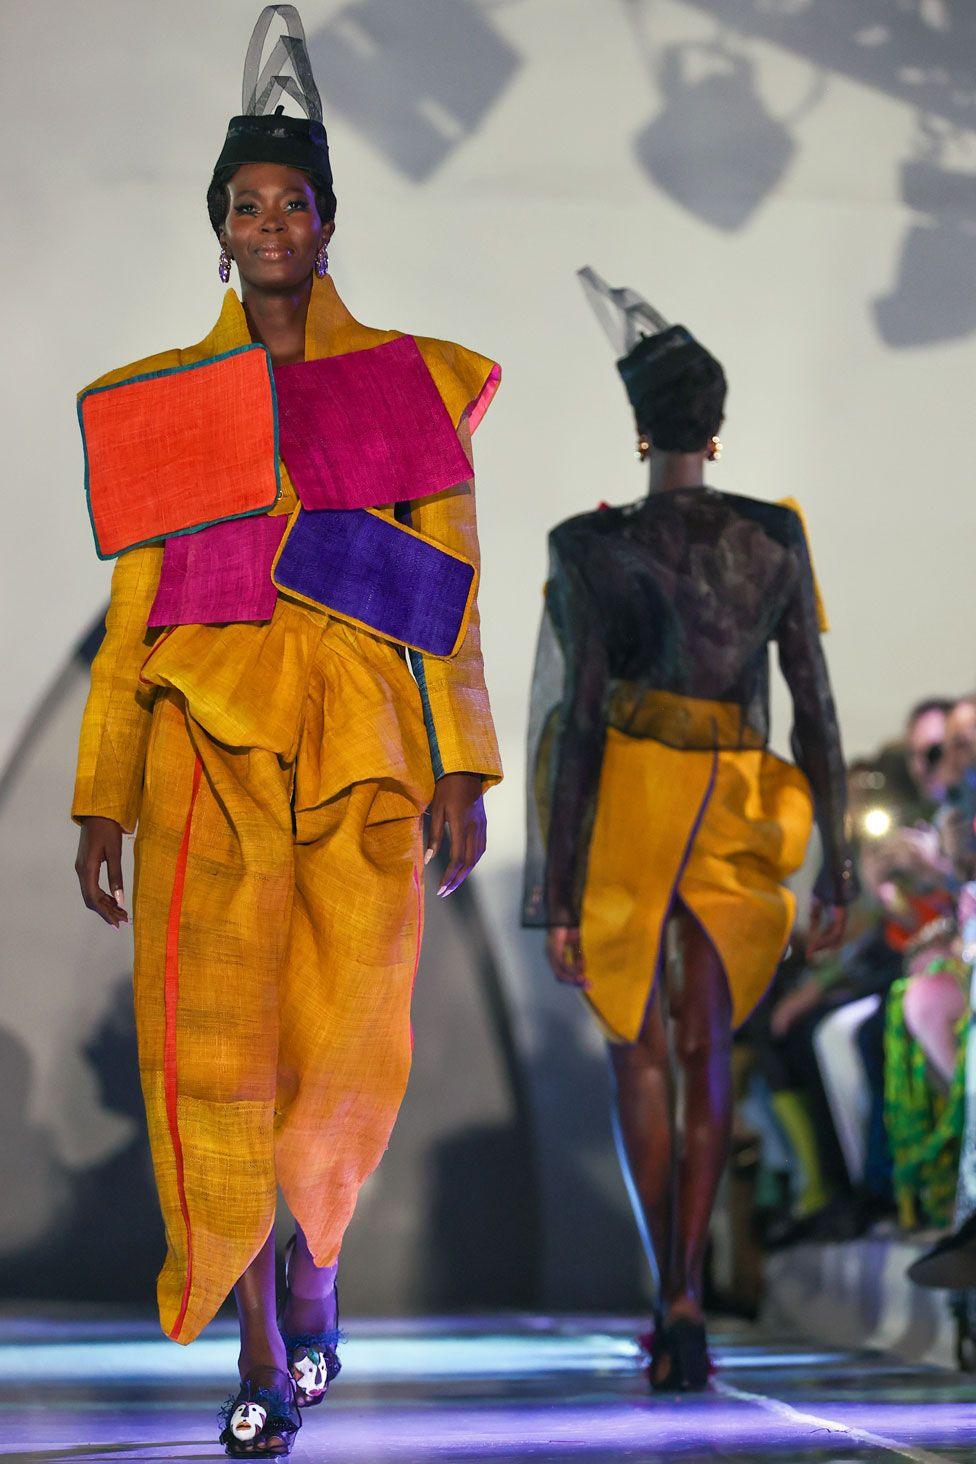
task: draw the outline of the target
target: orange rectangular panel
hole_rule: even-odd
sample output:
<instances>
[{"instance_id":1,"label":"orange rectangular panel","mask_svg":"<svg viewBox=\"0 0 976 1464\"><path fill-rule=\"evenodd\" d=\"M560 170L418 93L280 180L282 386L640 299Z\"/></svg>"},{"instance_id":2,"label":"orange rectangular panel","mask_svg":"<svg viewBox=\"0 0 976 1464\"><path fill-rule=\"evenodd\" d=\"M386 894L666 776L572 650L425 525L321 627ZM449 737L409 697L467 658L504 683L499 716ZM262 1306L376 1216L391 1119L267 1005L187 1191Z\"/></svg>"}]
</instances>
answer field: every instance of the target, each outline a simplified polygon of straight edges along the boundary
<instances>
[{"instance_id":1,"label":"orange rectangular panel","mask_svg":"<svg viewBox=\"0 0 976 1464\"><path fill-rule=\"evenodd\" d=\"M189 532L222 520L264 512L275 504L280 490L277 411L270 359L264 346L250 345L196 363L138 376L114 385L90 388L79 396L78 409L85 454L85 486L97 553L104 560L133 547Z\"/></svg>"}]
</instances>

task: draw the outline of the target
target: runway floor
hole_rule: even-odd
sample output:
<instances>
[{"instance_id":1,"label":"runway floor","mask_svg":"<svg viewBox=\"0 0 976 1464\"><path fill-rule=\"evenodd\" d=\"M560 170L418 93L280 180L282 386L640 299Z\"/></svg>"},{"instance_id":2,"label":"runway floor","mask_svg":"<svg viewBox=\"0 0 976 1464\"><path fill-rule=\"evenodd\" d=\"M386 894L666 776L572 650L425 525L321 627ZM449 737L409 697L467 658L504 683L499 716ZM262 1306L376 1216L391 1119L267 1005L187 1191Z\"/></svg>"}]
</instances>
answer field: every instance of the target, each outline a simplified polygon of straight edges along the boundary
<instances>
[{"instance_id":1,"label":"runway floor","mask_svg":"<svg viewBox=\"0 0 976 1464\"><path fill-rule=\"evenodd\" d=\"M523 1317L350 1323L343 1370L326 1406L309 1414L291 1458L311 1464L426 1464L430 1461L490 1460L495 1464L577 1460L600 1464L622 1461L797 1461L836 1464L863 1460L976 1462L976 1382L948 1372L900 1364L882 1356L780 1344L751 1329L719 1326L713 1332L718 1373L710 1394L672 1398L650 1395L640 1372L631 1326L619 1319ZM188 1350L167 1342L147 1323L96 1319L7 1318L0 1321L0 1459L38 1464L127 1464L131 1461L217 1458L215 1414L235 1375L235 1340L232 1326L219 1322Z\"/></svg>"}]
</instances>

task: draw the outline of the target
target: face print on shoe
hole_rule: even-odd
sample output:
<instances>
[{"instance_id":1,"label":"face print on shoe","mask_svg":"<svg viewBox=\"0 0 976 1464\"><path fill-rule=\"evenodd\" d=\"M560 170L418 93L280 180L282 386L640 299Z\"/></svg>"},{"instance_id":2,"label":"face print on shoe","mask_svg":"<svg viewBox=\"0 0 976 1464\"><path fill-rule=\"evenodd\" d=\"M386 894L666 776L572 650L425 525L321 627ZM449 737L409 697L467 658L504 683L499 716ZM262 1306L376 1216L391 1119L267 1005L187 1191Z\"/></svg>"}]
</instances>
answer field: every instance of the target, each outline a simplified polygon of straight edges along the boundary
<instances>
[{"instance_id":1,"label":"face print on shoe","mask_svg":"<svg viewBox=\"0 0 976 1464\"><path fill-rule=\"evenodd\" d=\"M267 1411L259 1404L245 1402L238 1405L231 1416L230 1431L233 1437L244 1442L253 1441L262 1430L267 1417Z\"/></svg>"},{"instance_id":2,"label":"face print on shoe","mask_svg":"<svg viewBox=\"0 0 976 1464\"><path fill-rule=\"evenodd\" d=\"M326 1360L323 1354L317 1348L301 1346L296 1349L292 1360L291 1373L298 1387L307 1398L315 1398L320 1396L326 1391L328 1384Z\"/></svg>"}]
</instances>

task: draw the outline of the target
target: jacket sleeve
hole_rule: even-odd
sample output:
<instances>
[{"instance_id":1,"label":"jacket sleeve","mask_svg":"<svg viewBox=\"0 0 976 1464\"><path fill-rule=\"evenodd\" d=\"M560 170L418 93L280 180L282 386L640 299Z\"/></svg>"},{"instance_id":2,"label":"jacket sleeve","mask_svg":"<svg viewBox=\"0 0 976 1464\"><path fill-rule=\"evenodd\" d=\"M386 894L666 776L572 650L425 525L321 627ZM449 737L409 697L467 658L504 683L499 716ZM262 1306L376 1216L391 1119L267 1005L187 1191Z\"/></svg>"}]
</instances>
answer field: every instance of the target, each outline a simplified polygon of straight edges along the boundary
<instances>
[{"instance_id":1,"label":"jacket sleeve","mask_svg":"<svg viewBox=\"0 0 976 1464\"><path fill-rule=\"evenodd\" d=\"M550 536L550 577L547 587L547 609L564 654L564 678L555 747L552 754L551 799L544 886L547 925L579 927L606 737L606 705L609 676L603 629L580 564L560 552L559 530Z\"/></svg>"},{"instance_id":2,"label":"jacket sleeve","mask_svg":"<svg viewBox=\"0 0 976 1464\"><path fill-rule=\"evenodd\" d=\"M503 774L485 680L480 637L480 619L475 599L464 640L454 656L445 660L412 650L408 656L421 695L435 779L452 772L479 773L487 787L499 782ZM480 576L480 562L475 503L474 476L449 491L409 504L409 524L426 536L470 560ZM470 433L465 420L458 429L461 441L471 461Z\"/></svg>"},{"instance_id":3,"label":"jacket sleeve","mask_svg":"<svg viewBox=\"0 0 976 1464\"><path fill-rule=\"evenodd\" d=\"M781 617L777 632L780 665L791 692L794 711L792 749L796 762L807 776L812 789L823 854L823 866L815 886L819 899L832 904L847 904L857 896L858 886L846 834L846 775L839 726L820 634L821 617L813 570L803 524L797 517L792 548L796 570L792 593Z\"/></svg>"},{"instance_id":4,"label":"jacket sleeve","mask_svg":"<svg viewBox=\"0 0 976 1464\"><path fill-rule=\"evenodd\" d=\"M140 672L156 633L147 631L147 620L159 579L163 548L152 546L130 551L119 558L113 574L105 637L91 667L91 687L81 726L76 781L71 813L76 822L89 815L112 818L132 833L138 821L154 691L140 682Z\"/></svg>"}]
</instances>

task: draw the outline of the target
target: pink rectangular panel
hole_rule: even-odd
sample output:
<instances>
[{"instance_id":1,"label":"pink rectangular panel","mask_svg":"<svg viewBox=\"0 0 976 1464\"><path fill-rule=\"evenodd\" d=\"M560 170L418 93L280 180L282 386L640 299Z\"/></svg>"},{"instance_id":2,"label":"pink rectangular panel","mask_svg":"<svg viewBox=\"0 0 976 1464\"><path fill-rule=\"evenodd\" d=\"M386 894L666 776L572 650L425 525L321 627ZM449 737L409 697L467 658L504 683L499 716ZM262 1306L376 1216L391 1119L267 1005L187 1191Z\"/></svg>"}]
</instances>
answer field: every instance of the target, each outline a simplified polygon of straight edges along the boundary
<instances>
[{"instance_id":1,"label":"pink rectangular panel","mask_svg":"<svg viewBox=\"0 0 976 1464\"><path fill-rule=\"evenodd\" d=\"M467 480L472 472L447 410L413 337L405 336L379 346L348 354L275 368L281 455L303 506L309 509L350 509L374 507L430 496Z\"/></svg>"},{"instance_id":2,"label":"pink rectangular panel","mask_svg":"<svg viewBox=\"0 0 976 1464\"><path fill-rule=\"evenodd\" d=\"M148 621L149 627L270 620L278 594L271 578L271 566L288 521L287 515L264 516L227 520L192 533L166 539L160 581Z\"/></svg>"}]
</instances>

